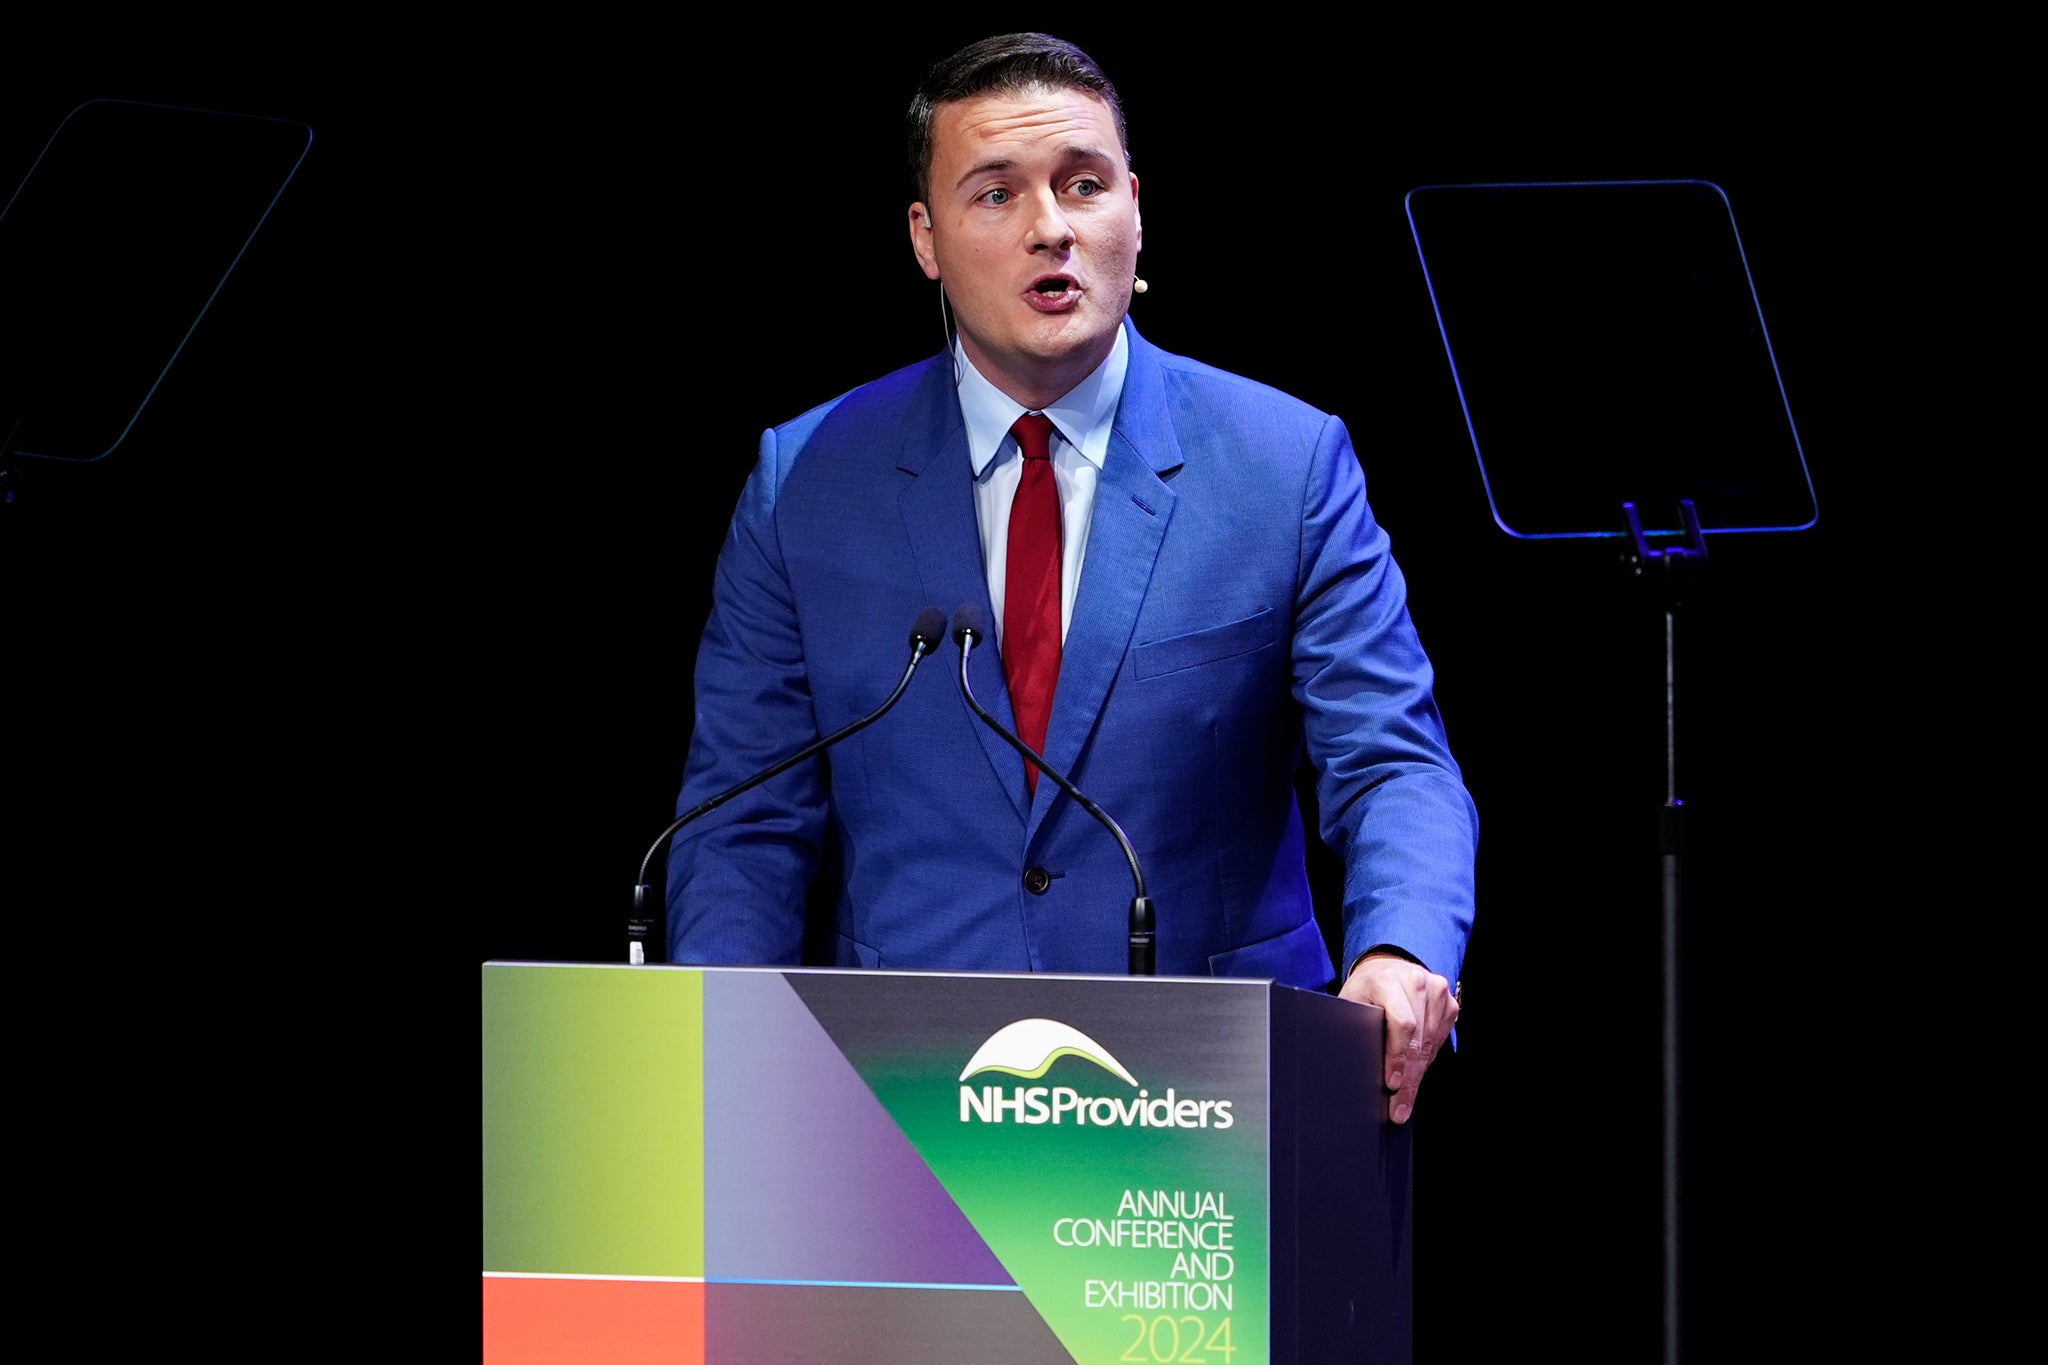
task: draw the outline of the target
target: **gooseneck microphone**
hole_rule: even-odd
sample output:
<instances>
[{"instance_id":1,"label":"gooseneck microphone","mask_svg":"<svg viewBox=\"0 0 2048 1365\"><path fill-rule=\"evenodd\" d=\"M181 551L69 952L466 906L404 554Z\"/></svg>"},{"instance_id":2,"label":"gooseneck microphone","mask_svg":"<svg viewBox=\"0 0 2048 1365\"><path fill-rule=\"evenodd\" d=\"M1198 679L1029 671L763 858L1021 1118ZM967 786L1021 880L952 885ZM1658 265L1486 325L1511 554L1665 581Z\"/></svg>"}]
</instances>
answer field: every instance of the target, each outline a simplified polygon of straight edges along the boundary
<instances>
[{"instance_id":1,"label":"gooseneck microphone","mask_svg":"<svg viewBox=\"0 0 2048 1365\"><path fill-rule=\"evenodd\" d=\"M975 644L989 635L984 614L973 603L963 603L953 614L953 636L960 649L959 683L963 697L977 716L1092 816L1105 826L1117 840L1130 865L1136 889L1129 913L1129 975L1154 975L1156 926L1154 910L1135 851L1121 827L1094 802L1000 722L977 701L968 682L969 661Z\"/></svg>"},{"instance_id":2,"label":"gooseneck microphone","mask_svg":"<svg viewBox=\"0 0 2048 1365\"><path fill-rule=\"evenodd\" d=\"M728 801L773 778L877 721L903 696L920 662L937 649L944 637L946 619L937 608L928 606L919 614L909 633L910 657L901 678L887 698L871 713L812 743L766 769L705 800L675 819L652 843L641 864L633 899L633 915L628 925L629 961L638 966L644 959L644 944L652 922L648 870L663 845L685 826Z\"/></svg>"}]
</instances>

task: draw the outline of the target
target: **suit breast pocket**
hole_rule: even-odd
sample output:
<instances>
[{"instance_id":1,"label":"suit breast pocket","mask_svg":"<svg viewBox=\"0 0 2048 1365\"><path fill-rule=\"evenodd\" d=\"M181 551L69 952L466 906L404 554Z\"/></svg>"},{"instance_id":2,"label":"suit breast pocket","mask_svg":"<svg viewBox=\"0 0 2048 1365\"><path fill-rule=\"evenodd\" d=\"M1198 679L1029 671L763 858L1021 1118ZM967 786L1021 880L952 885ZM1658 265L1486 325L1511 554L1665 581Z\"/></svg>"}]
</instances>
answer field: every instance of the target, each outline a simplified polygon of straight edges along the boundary
<instances>
[{"instance_id":1,"label":"suit breast pocket","mask_svg":"<svg viewBox=\"0 0 2048 1365\"><path fill-rule=\"evenodd\" d=\"M1278 643L1280 621L1272 609L1263 607L1254 615L1222 625L1135 646L1132 651L1132 667L1135 678L1152 678L1259 651Z\"/></svg>"}]
</instances>

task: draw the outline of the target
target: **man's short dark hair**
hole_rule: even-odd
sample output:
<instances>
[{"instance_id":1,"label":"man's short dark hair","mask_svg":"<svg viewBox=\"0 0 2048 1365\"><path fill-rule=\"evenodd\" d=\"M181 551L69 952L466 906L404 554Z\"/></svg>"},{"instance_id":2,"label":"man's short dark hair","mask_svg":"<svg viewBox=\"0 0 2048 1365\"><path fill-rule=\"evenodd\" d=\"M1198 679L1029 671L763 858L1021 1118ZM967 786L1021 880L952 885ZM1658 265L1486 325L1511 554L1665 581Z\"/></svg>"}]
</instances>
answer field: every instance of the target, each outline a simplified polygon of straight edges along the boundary
<instances>
[{"instance_id":1,"label":"man's short dark hair","mask_svg":"<svg viewBox=\"0 0 2048 1365\"><path fill-rule=\"evenodd\" d=\"M1013 94L1035 87L1076 90L1099 98L1111 112L1127 165L1131 158L1124 114L1115 87L1090 56L1070 43L1043 33L1017 33L991 37L972 43L932 66L916 93L907 115L909 169L914 200L930 204L929 182L934 148L934 123L938 105L990 94Z\"/></svg>"}]
</instances>

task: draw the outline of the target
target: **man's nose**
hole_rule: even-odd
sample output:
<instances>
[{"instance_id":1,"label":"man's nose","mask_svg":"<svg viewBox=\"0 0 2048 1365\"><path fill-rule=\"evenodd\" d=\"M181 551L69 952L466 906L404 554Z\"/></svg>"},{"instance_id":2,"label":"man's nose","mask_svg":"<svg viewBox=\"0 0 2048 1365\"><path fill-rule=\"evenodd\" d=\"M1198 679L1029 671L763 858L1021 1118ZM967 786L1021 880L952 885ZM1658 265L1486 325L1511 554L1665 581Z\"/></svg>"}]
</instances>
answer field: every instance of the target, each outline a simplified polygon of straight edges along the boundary
<instances>
[{"instance_id":1,"label":"man's nose","mask_svg":"<svg viewBox=\"0 0 2048 1365\"><path fill-rule=\"evenodd\" d=\"M1032 225L1032 250L1050 249L1063 251L1072 245L1074 236L1070 223L1060 207L1056 195L1048 191L1037 197Z\"/></svg>"}]
</instances>

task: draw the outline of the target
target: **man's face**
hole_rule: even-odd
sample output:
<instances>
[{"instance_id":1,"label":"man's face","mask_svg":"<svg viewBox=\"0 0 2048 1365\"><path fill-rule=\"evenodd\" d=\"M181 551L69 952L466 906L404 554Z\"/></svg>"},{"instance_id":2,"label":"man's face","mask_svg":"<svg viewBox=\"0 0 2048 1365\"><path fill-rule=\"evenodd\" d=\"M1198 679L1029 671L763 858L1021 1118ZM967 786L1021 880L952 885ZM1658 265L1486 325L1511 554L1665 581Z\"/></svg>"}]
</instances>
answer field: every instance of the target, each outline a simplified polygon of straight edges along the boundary
<instances>
[{"instance_id":1,"label":"man's face","mask_svg":"<svg viewBox=\"0 0 2048 1365\"><path fill-rule=\"evenodd\" d=\"M928 277L944 282L966 351L979 370L1003 391L1031 408L1043 407L1066 393L1107 356L1130 301L1141 235L1137 179L1128 170L1111 112L1101 101L1079 90L1036 88L1020 95L993 95L942 104L936 111L929 198L908 210L913 250Z\"/></svg>"}]
</instances>

